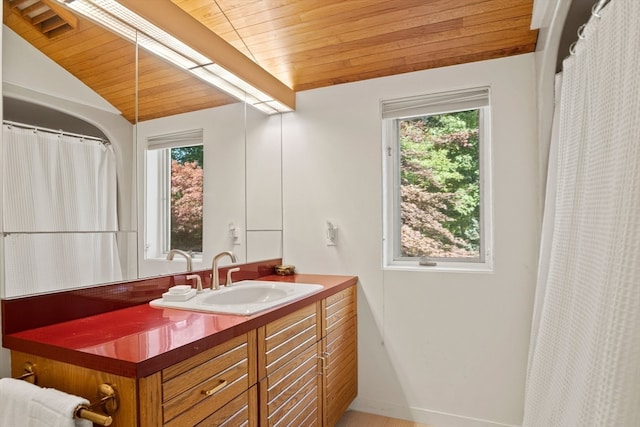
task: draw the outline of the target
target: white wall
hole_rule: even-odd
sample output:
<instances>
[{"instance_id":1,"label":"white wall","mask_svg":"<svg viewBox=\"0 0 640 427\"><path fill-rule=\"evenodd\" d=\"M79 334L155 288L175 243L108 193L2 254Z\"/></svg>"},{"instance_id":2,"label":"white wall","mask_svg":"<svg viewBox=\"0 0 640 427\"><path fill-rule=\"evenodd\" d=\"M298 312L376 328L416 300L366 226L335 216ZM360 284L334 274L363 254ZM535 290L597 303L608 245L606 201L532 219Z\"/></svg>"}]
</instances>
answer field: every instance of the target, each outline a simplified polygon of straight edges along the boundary
<instances>
[{"instance_id":1,"label":"white wall","mask_svg":"<svg viewBox=\"0 0 640 427\"><path fill-rule=\"evenodd\" d=\"M246 147L246 234L247 262L278 258L282 257L282 121L282 115L266 115L254 108L247 106Z\"/></svg>"},{"instance_id":2,"label":"white wall","mask_svg":"<svg viewBox=\"0 0 640 427\"><path fill-rule=\"evenodd\" d=\"M284 262L296 265L297 272L359 275L359 395L352 407L360 410L409 419L438 426L518 425L522 420L523 396L537 257L539 216L538 197L539 189L536 114L535 66L533 54L424 71L297 93L297 111L283 116ZM478 85L491 85L492 110L494 246L495 262L493 273L454 273L383 271L381 265L382 242L381 139L379 100ZM339 228L339 246L326 246L324 236L326 219L334 221Z\"/></svg>"}]
</instances>

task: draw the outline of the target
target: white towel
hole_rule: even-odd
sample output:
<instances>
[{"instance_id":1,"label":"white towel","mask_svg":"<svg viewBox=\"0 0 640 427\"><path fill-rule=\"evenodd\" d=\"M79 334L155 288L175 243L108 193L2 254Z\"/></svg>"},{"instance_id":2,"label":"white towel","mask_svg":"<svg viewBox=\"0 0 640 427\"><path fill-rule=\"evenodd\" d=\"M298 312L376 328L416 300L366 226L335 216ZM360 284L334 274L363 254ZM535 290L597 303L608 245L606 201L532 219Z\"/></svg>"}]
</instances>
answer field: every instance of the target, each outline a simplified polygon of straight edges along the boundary
<instances>
[{"instance_id":1,"label":"white towel","mask_svg":"<svg viewBox=\"0 0 640 427\"><path fill-rule=\"evenodd\" d=\"M89 403L86 399L76 396L51 388L36 388L38 389L32 397L31 402L29 416L29 427L91 427L92 423L87 420L79 420L74 418L76 408L80 405L88 405Z\"/></svg>"},{"instance_id":2,"label":"white towel","mask_svg":"<svg viewBox=\"0 0 640 427\"><path fill-rule=\"evenodd\" d=\"M0 380L0 426L5 427L91 427L92 423L87 420L74 420L75 409L80 405L90 403L84 398L68 394L58 390L49 388L41 388L25 381L5 378Z\"/></svg>"},{"instance_id":3,"label":"white towel","mask_svg":"<svg viewBox=\"0 0 640 427\"><path fill-rule=\"evenodd\" d=\"M29 406L34 390L34 386L26 381L8 378L0 378L0 426L5 427L21 427L25 425L29 411Z\"/></svg>"}]
</instances>

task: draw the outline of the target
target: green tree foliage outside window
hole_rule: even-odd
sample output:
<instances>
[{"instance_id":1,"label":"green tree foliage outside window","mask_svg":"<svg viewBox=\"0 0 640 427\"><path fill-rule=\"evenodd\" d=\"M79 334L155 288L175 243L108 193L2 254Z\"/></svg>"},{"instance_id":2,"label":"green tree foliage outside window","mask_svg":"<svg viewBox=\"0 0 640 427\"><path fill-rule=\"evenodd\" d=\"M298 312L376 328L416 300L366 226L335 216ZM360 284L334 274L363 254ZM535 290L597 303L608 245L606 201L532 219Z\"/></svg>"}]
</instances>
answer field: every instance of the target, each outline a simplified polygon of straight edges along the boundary
<instances>
[{"instance_id":1,"label":"green tree foliage outside window","mask_svg":"<svg viewBox=\"0 0 640 427\"><path fill-rule=\"evenodd\" d=\"M459 112L434 115L399 120L401 169L400 173L401 211L401 257L429 256L435 258L479 258L480 248L480 186L479 151L479 109Z\"/></svg>"},{"instance_id":2,"label":"green tree foliage outside window","mask_svg":"<svg viewBox=\"0 0 640 427\"><path fill-rule=\"evenodd\" d=\"M203 222L203 145L197 146L171 148L171 222L170 249L179 249L196 252L202 252Z\"/></svg>"}]
</instances>

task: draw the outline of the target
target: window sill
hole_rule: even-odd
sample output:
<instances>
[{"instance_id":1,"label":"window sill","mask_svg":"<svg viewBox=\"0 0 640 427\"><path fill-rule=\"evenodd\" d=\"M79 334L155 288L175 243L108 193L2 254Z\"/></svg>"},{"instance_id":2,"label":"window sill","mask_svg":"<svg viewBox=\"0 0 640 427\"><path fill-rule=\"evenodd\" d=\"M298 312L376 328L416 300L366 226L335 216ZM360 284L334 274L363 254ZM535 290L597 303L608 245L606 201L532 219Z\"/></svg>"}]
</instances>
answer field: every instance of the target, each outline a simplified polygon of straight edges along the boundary
<instances>
[{"instance_id":1,"label":"window sill","mask_svg":"<svg viewBox=\"0 0 640 427\"><path fill-rule=\"evenodd\" d=\"M178 264L180 263L185 264L185 258L180 256L180 257L176 256L173 261L165 259L167 257L145 257L143 261L153 264L162 264L173 265L172 263ZM202 256L193 256L192 259L193 270L199 269L201 264L204 262Z\"/></svg>"},{"instance_id":2,"label":"window sill","mask_svg":"<svg viewBox=\"0 0 640 427\"><path fill-rule=\"evenodd\" d=\"M441 262L434 266L422 266L418 264L418 261L396 261L394 262L383 266L383 270L388 271L407 271L418 272L455 273L493 273L493 266L488 263L472 263L450 262Z\"/></svg>"}]
</instances>

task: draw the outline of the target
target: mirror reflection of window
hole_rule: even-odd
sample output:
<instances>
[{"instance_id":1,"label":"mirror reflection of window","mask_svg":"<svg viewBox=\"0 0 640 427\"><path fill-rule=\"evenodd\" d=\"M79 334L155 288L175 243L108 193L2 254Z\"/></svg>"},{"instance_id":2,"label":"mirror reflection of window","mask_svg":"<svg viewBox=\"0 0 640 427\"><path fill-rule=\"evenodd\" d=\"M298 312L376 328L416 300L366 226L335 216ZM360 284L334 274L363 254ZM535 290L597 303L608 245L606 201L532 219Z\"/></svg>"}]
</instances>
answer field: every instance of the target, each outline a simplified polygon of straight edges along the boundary
<instances>
[{"instance_id":1,"label":"mirror reflection of window","mask_svg":"<svg viewBox=\"0 0 640 427\"><path fill-rule=\"evenodd\" d=\"M169 239L169 244L166 250L175 249L180 249L198 253L202 253L203 221L203 178L204 174L203 145L190 146L173 148L170 151L170 210Z\"/></svg>"},{"instance_id":2,"label":"mirror reflection of window","mask_svg":"<svg viewBox=\"0 0 640 427\"><path fill-rule=\"evenodd\" d=\"M146 181L145 185L146 201L145 258L165 258L170 249L180 249L198 255L202 253L203 219L203 194L204 164L203 158L204 150L202 139L203 131L197 130L157 136L148 139L146 167Z\"/></svg>"}]
</instances>

